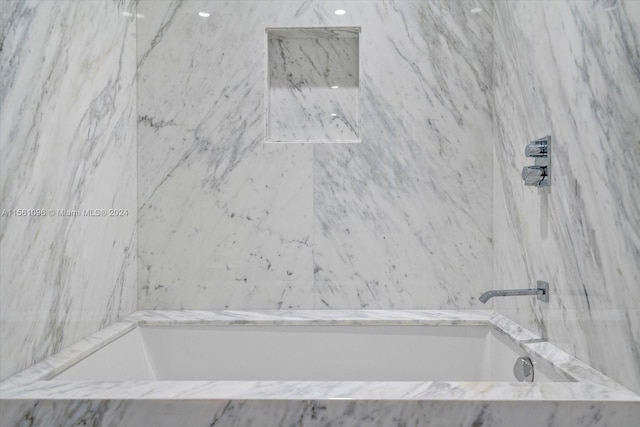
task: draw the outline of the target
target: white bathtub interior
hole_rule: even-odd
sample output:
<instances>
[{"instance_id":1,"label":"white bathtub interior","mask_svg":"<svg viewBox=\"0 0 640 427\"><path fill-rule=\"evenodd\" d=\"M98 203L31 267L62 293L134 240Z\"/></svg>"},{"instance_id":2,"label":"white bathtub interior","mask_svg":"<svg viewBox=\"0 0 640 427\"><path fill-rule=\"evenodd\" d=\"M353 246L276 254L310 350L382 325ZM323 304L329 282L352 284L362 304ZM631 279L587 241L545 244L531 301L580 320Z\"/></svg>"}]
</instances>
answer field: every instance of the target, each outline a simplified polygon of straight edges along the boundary
<instances>
[{"instance_id":1,"label":"white bathtub interior","mask_svg":"<svg viewBox=\"0 0 640 427\"><path fill-rule=\"evenodd\" d=\"M50 379L58 381L195 380L217 381L230 380L302 381L471 381L516 382L512 369L517 357L527 355L523 350L489 326L449 326L400 325L390 326L350 325L263 326L259 325L170 325L166 326L139 326ZM534 382L569 381L531 359L536 367Z\"/></svg>"}]
</instances>

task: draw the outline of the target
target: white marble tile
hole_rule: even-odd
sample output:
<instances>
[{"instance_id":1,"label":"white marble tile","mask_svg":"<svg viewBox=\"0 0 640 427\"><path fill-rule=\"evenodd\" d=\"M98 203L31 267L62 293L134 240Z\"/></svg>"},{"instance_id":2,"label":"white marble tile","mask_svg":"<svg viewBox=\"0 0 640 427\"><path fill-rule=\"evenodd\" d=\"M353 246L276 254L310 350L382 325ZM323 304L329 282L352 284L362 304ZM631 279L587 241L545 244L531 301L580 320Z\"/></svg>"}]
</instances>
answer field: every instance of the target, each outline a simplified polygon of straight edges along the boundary
<instances>
[{"instance_id":1,"label":"white marble tile","mask_svg":"<svg viewBox=\"0 0 640 427\"><path fill-rule=\"evenodd\" d=\"M491 3L484 4L487 13L473 15L459 2L379 2L353 5L357 17L352 20L362 27L361 39L362 145L314 146L314 290L317 308L470 308L475 306L477 297L490 281L492 272L490 171L492 142L490 84L490 64L482 60L491 54Z\"/></svg>"},{"instance_id":2,"label":"white marble tile","mask_svg":"<svg viewBox=\"0 0 640 427\"><path fill-rule=\"evenodd\" d=\"M121 14L133 7L130 1L99 1L62 1L2 2L0 66L0 180L2 209L44 209L47 216L27 216L4 215L0 218L0 379L5 378L133 311L136 303L136 233L135 148L136 126L135 91L135 27L132 19ZM82 209L102 210L125 209L127 216L84 216ZM59 210L79 211L79 216L63 215Z\"/></svg>"},{"instance_id":3,"label":"white marble tile","mask_svg":"<svg viewBox=\"0 0 640 427\"><path fill-rule=\"evenodd\" d=\"M150 20L139 21L139 129L138 133L139 225L139 308L283 308L310 307L312 303L312 193L311 146L264 144L265 22L274 22L273 12L260 14L270 9L265 6L255 10L252 2L216 3L207 4L191 2L157 4L142 1L137 9ZM212 16L203 20L197 12L206 5Z\"/></svg>"},{"instance_id":4,"label":"white marble tile","mask_svg":"<svg viewBox=\"0 0 640 427\"><path fill-rule=\"evenodd\" d=\"M630 404L595 404L589 403L562 405L546 402L536 404L488 403L471 402L461 405L452 405L448 402L393 402L389 403L371 402L329 401L320 400L297 402L249 401L220 401L203 404L177 404L129 403L115 402L111 404L92 402L91 406L86 404L74 405L77 409L73 414L79 419L86 418L88 414L93 414L92 418L103 419L113 415L119 426L137 426L148 422L154 425L174 425L184 423L207 426L212 425L243 426L258 423L263 426L353 426L370 425L384 427L392 425L419 425L423 426L462 425L520 426L524 427L543 426L579 427L586 426L634 427L639 413L638 407ZM42 410L36 409L36 413L47 411L53 405L48 402ZM105 408L104 412L91 409ZM87 413L82 411L92 407Z\"/></svg>"},{"instance_id":5,"label":"white marble tile","mask_svg":"<svg viewBox=\"0 0 640 427\"><path fill-rule=\"evenodd\" d=\"M500 316L490 311L472 310L340 310L322 309L324 310L262 310L258 311L238 310L206 311L186 310L182 311L170 310L149 310L137 311L125 319L144 325L201 324L227 324L231 323L254 324L292 325L299 324L352 325L363 324L374 325L395 324L408 325L412 324L425 325L453 325L461 323L468 325L485 325L492 322L491 316Z\"/></svg>"},{"instance_id":6,"label":"white marble tile","mask_svg":"<svg viewBox=\"0 0 640 427\"><path fill-rule=\"evenodd\" d=\"M136 399L181 401L198 400L223 400L227 399L248 400L336 400L345 399L361 401L373 400L382 401L432 401L437 400L462 402L477 401L518 403L523 401L531 403L546 401L601 402L630 402L640 406L640 397L631 393L598 386L588 383L527 383L449 382L444 381L432 382L332 382L314 381L306 382L284 381L163 381L159 382L145 381L38 381L3 391L3 400L43 400L52 399L87 400L92 399L101 400Z\"/></svg>"},{"instance_id":7,"label":"white marble tile","mask_svg":"<svg viewBox=\"0 0 640 427\"><path fill-rule=\"evenodd\" d=\"M267 427L300 426L348 427L366 425L382 427L404 425L418 425L428 427L450 425L506 427L516 425L524 427L580 427L585 425L603 427L635 427L635 420L638 415L638 408L628 404L561 404L546 402L535 404L489 403L471 402L464 404L453 405L449 402L434 401L430 402L416 401L382 403L369 401L328 401L322 400L296 401L224 400L201 402L117 401L80 401L0 402L0 407L10 423L17 423L24 417L37 423L50 422L96 425L116 425L123 427L146 425L163 426L187 425L194 426L237 426L258 425Z\"/></svg>"},{"instance_id":8,"label":"white marble tile","mask_svg":"<svg viewBox=\"0 0 640 427\"><path fill-rule=\"evenodd\" d=\"M494 162L494 251L496 287L501 288L532 287L537 278L551 283L551 300L548 305L529 298L498 298L487 304L539 333L556 345L635 391L640 391L640 286L640 141L638 134L640 119L640 3L632 1L569 2L560 1L497 2L494 32L496 53L494 63L496 138ZM522 186L520 176L521 167L532 163L523 154L525 143L548 134L553 136L553 182L551 187L543 190Z\"/></svg>"},{"instance_id":9,"label":"white marble tile","mask_svg":"<svg viewBox=\"0 0 640 427\"><path fill-rule=\"evenodd\" d=\"M139 308L160 309L191 308L470 308L491 278L491 151L490 64L483 60L491 53L491 3L481 1L486 13L471 14L462 2L340 2L348 14L336 16L334 2L139 2L139 10L146 18L138 22L139 110ZM360 27L360 106L362 143L315 147L300 145L265 145L266 27ZM203 7L212 14L207 20L196 15Z\"/></svg>"}]
</instances>

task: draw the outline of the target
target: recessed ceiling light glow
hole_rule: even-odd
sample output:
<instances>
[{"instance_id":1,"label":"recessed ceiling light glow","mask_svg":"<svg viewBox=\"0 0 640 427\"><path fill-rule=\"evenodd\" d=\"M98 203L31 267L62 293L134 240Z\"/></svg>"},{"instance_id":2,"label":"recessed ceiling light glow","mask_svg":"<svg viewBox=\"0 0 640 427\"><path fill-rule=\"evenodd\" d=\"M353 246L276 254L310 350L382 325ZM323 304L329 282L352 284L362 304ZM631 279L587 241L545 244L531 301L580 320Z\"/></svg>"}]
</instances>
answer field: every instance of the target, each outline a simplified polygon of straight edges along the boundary
<instances>
[{"instance_id":1,"label":"recessed ceiling light glow","mask_svg":"<svg viewBox=\"0 0 640 427\"><path fill-rule=\"evenodd\" d=\"M332 116L330 117L337 117L337 115L338 114L334 113L329 114Z\"/></svg>"},{"instance_id":2,"label":"recessed ceiling light glow","mask_svg":"<svg viewBox=\"0 0 640 427\"><path fill-rule=\"evenodd\" d=\"M340 87L337 85L332 85L331 88L333 89L337 89Z\"/></svg>"},{"instance_id":3,"label":"recessed ceiling light glow","mask_svg":"<svg viewBox=\"0 0 640 427\"><path fill-rule=\"evenodd\" d=\"M133 13L125 11L123 11L122 14L123 16L128 17L132 17L133 15Z\"/></svg>"},{"instance_id":4,"label":"recessed ceiling light glow","mask_svg":"<svg viewBox=\"0 0 640 427\"><path fill-rule=\"evenodd\" d=\"M334 13L337 15L342 15L346 14L346 11L342 9L339 9L334 11Z\"/></svg>"},{"instance_id":5,"label":"recessed ceiling light glow","mask_svg":"<svg viewBox=\"0 0 640 427\"><path fill-rule=\"evenodd\" d=\"M205 18L210 16L210 13L206 12L199 12L198 15Z\"/></svg>"},{"instance_id":6,"label":"recessed ceiling light glow","mask_svg":"<svg viewBox=\"0 0 640 427\"><path fill-rule=\"evenodd\" d=\"M476 7L472 9L469 11L472 13L478 13L482 12L482 8L478 7Z\"/></svg>"}]
</instances>

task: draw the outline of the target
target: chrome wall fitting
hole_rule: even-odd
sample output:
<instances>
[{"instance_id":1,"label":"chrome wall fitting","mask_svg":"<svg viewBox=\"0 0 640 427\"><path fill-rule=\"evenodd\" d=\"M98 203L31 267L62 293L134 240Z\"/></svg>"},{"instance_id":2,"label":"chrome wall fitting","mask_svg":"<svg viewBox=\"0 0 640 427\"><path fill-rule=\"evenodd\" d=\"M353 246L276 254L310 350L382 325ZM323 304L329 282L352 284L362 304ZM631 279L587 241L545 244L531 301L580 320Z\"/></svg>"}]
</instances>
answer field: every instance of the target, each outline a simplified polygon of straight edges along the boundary
<instances>
[{"instance_id":1,"label":"chrome wall fitting","mask_svg":"<svg viewBox=\"0 0 640 427\"><path fill-rule=\"evenodd\" d=\"M522 178L526 186L532 186L545 187L551 185L551 135L531 142L525 147L525 156L534 158L536 163L532 166L525 166L522 170Z\"/></svg>"},{"instance_id":2,"label":"chrome wall fitting","mask_svg":"<svg viewBox=\"0 0 640 427\"><path fill-rule=\"evenodd\" d=\"M479 298L482 303L486 303L491 298L499 296L513 296L536 295L538 300L545 302L549 302L549 286L548 282L538 280L536 284L536 288L520 289L498 290L492 290L484 292Z\"/></svg>"},{"instance_id":3,"label":"chrome wall fitting","mask_svg":"<svg viewBox=\"0 0 640 427\"><path fill-rule=\"evenodd\" d=\"M537 299L543 302L549 302L549 283L545 281L537 280L536 283L536 287L539 291L542 290L542 292L538 292L537 295Z\"/></svg>"},{"instance_id":4,"label":"chrome wall fitting","mask_svg":"<svg viewBox=\"0 0 640 427\"><path fill-rule=\"evenodd\" d=\"M520 382L533 382L534 378L534 366L530 358L526 357L519 357L516 361L513 367L513 372L516 379Z\"/></svg>"}]
</instances>

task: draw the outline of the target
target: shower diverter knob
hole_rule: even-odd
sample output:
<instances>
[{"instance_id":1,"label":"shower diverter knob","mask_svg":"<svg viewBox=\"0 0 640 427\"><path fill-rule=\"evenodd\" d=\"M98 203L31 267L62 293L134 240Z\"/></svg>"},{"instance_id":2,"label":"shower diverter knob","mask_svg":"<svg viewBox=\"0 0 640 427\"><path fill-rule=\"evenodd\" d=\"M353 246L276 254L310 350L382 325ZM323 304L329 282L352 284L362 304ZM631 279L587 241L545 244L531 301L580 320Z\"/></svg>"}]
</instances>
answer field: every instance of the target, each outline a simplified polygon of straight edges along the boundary
<instances>
[{"instance_id":1,"label":"shower diverter knob","mask_svg":"<svg viewBox=\"0 0 640 427\"><path fill-rule=\"evenodd\" d=\"M542 182L546 176L546 167L542 166L527 166L522 169L522 178L524 181L525 185L532 186L539 186Z\"/></svg>"},{"instance_id":2,"label":"shower diverter knob","mask_svg":"<svg viewBox=\"0 0 640 427\"><path fill-rule=\"evenodd\" d=\"M547 140L536 140L538 141L533 141L526 145L525 150L525 157L547 157Z\"/></svg>"}]
</instances>

